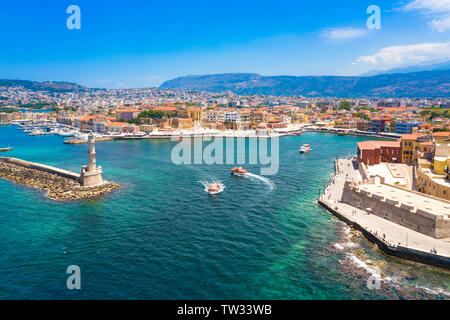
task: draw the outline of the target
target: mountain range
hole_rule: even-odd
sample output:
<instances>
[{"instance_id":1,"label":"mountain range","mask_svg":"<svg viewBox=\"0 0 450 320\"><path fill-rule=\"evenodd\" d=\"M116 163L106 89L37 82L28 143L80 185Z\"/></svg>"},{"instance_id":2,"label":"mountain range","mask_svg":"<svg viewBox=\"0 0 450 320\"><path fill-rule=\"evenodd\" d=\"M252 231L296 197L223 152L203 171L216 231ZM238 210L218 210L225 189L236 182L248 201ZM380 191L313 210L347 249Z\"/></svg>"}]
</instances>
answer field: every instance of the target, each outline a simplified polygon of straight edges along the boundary
<instances>
[{"instance_id":1,"label":"mountain range","mask_svg":"<svg viewBox=\"0 0 450 320\"><path fill-rule=\"evenodd\" d=\"M250 95L262 95L291 96L295 95L325 97L450 97L450 65L448 62L440 65L443 70L408 72L408 68L398 69L396 73L379 74L370 76L264 76L254 73L231 73L204 75L194 75L179 77L165 82L158 88L165 89L216 92L223 92L230 91L237 94ZM0 79L0 86L10 87L21 86L34 91L65 92L74 92L96 90L96 88L89 88L73 83L60 81L56 82L50 81L42 82L26 80L16 80ZM421 68L417 66L412 68Z\"/></svg>"},{"instance_id":2,"label":"mountain range","mask_svg":"<svg viewBox=\"0 0 450 320\"><path fill-rule=\"evenodd\" d=\"M363 76L371 76L383 74L406 73L426 71L445 70L450 70L450 59L445 61L436 61L425 63L418 64L411 66L386 70L372 70L368 72L360 75Z\"/></svg>"},{"instance_id":3,"label":"mountain range","mask_svg":"<svg viewBox=\"0 0 450 320\"><path fill-rule=\"evenodd\" d=\"M27 80L18 80L0 79L0 86L9 87L22 86L26 89L37 91L62 92L82 91L89 89L75 83L64 82L60 81L47 81L43 82Z\"/></svg>"},{"instance_id":4,"label":"mountain range","mask_svg":"<svg viewBox=\"0 0 450 320\"><path fill-rule=\"evenodd\" d=\"M250 95L264 95L287 96L300 95L304 96L335 97L450 97L450 68L443 70L424 71L416 72L383 74L371 76L264 76L253 73L230 73L206 75L191 75L177 78L165 82L158 88L163 89L170 89L215 92L231 91L237 94Z\"/></svg>"}]
</instances>

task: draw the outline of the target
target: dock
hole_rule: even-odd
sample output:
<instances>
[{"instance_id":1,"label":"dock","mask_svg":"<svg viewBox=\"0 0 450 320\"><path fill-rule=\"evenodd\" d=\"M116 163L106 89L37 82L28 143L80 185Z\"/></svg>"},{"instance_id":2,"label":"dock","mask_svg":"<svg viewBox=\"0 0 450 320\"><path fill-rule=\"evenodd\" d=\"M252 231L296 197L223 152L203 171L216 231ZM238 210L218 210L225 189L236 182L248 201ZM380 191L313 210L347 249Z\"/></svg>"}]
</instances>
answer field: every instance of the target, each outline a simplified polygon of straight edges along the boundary
<instances>
[{"instance_id":1,"label":"dock","mask_svg":"<svg viewBox=\"0 0 450 320\"><path fill-rule=\"evenodd\" d=\"M336 162L336 174L332 182L320 197L318 203L327 209L327 210L350 226L358 230L370 241L376 244L380 250L386 254L400 258L450 270L450 239L438 239L405 227L377 215L355 207L341 201L344 190L345 181L350 179L354 181L362 181L362 178L358 170L354 168L353 163L351 159L338 159ZM437 252L432 252L434 248Z\"/></svg>"},{"instance_id":2,"label":"dock","mask_svg":"<svg viewBox=\"0 0 450 320\"><path fill-rule=\"evenodd\" d=\"M68 140L64 141L65 144L74 145L88 143L88 140L86 139L75 139L71 140ZM101 138L96 138L95 141L98 142L112 141L116 139L113 137L99 137Z\"/></svg>"}]
</instances>

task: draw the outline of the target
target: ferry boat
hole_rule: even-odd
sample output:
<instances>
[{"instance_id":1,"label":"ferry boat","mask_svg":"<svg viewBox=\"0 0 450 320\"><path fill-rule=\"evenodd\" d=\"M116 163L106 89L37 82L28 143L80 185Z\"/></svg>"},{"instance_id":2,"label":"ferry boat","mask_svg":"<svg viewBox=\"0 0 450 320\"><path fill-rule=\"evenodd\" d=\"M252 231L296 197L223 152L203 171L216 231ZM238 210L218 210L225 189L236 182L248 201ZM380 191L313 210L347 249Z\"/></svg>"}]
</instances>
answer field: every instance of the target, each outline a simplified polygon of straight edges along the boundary
<instances>
[{"instance_id":1,"label":"ferry boat","mask_svg":"<svg viewBox=\"0 0 450 320\"><path fill-rule=\"evenodd\" d=\"M245 169L241 167L235 167L231 169L231 173L236 176L243 176L249 172Z\"/></svg>"},{"instance_id":2,"label":"ferry boat","mask_svg":"<svg viewBox=\"0 0 450 320\"><path fill-rule=\"evenodd\" d=\"M311 151L310 145L309 144L305 144L301 146L299 150L301 154L302 153L309 153L307 152Z\"/></svg>"},{"instance_id":3,"label":"ferry boat","mask_svg":"<svg viewBox=\"0 0 450 320\"><path fill-rule=\"evenodd\" d=\"M208 189L207 189L209 194L214 195L219 193L223 191L224 190L224 186L222 184L218 183L213 183L209 185Z\"/></svg>"}]
</instances>

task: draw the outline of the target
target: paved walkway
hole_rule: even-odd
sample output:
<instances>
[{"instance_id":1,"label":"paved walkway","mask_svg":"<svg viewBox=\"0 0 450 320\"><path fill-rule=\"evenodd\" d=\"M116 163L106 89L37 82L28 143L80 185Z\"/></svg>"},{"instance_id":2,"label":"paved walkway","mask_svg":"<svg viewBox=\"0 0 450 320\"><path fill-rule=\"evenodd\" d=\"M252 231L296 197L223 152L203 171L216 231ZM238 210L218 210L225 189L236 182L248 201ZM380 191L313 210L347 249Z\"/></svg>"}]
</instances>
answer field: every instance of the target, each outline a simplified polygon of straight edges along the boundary
<instances>
[{"instance_id":1,"label":"paved walkway","mask_svg":"<svg viewBox=\"0 0 450 320\"><path fill-rule=\"evenodd\" d=\"M344 184L346 179L351 179L355 181L362 181L361 175L350 159L339 159L337 162L337 174L322 196L321 201L325 203L330 207L333 208L349 220L355 222L386 243L392 246L399 245L418 250L430 252L434 247L438 254L446 257L450 257L450 239L435 239L402 226L372 214L368 214L364 211L344 203L339 202L342 196Z\"/></svg>"}]
</instances>

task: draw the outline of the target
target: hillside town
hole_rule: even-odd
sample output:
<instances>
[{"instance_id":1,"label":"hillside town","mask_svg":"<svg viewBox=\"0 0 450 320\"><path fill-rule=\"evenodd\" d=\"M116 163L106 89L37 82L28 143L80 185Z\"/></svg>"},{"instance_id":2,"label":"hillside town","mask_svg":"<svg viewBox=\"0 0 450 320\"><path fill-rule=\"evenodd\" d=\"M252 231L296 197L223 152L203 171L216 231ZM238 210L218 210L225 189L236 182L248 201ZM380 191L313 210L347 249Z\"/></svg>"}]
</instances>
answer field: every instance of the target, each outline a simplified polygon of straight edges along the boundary
<instances>
[{"instance_id":1,"label":"hillside town","mask_svg":"<svg viewBox=\"0 0 450 320\"><path fill-rule=\"evenodd\" d=\"M105 137L151 138L178 135L203 134L234 136L273 136L299 133L303 131L328 131L340 134L359 134L390 138L396 141L370 141L360 142L356 149L359 161L374 175L383 175L393 183L444 199L450 200L450 99L359 99L262 96L240 96L230 92L216 93L151 89L127 89L123 90L91 89L72 91L34 91L19 87L0 87L0 124L15 123L25 125L31 135L59 133L64 136L74 136L82 141L91 131L100 139ZM403 165L395 175L391 172L395 164ZM404 173L402 177L394 177L400 172Z\"/></svg>"},{"instance_id":2,"label":"hillside town","mask_svg":"<svg viewBox=\"0 0 450 320\"><path fill-rule=\"evenodd\" d=\"M298 96L289 97L267 96L239 96L230 92L216 93L150 89L125 89L121 90L97 89L90 89L74 91L34 91L18 87L0 87L0 123L8 123L12 121L49 121L75 128L83 132L125 134L160 132L169 133L178 129L188 129L199 128L222 131L231 130L245 131L258 129L269 134L294 125L312 125L319 128L347 131L395 134L411 134L415 132L425 133L450 130L450 100L445 98L427 99L364 99L314 98ZM44 113L37 113L36 110L48 110Z\"/></svg>"}]
</instances>

